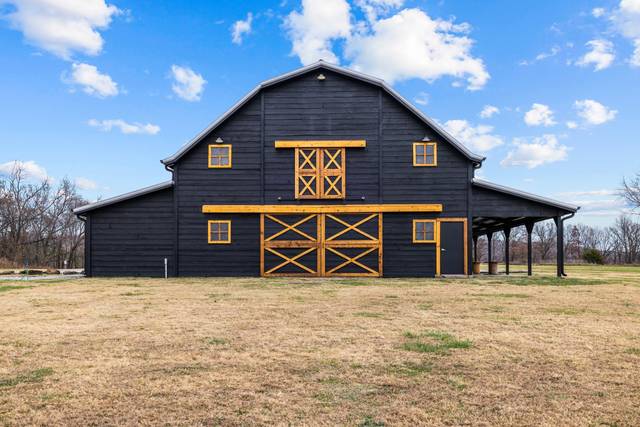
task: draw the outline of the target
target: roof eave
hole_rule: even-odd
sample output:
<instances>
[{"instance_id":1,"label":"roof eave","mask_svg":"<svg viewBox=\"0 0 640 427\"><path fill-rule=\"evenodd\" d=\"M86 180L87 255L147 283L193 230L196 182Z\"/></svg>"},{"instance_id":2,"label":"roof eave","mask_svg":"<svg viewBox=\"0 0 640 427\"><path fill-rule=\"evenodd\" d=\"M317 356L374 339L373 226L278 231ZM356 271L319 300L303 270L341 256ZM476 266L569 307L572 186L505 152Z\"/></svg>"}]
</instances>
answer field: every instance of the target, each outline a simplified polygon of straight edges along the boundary
<instances>
[{"instance_id":1,"label":"roof eave","mask_svg":"<svg viewBox=\"0 0 640 427\"><path fill-rule=\"evenodd\" d=\"M473 184L477 185L480 187L500 192L527 199L532 201L549 205L575 214L580 208L579 206L558 201L547 197L537 195L520 190L494 183L477 178L473 178Z\"/></svg>"},{"instance_id":2,"label":"roof eave","mask_svg":"<svg viewBox=\"0 0 640 427\"><path fill-rule=\"evenodd\" d=\"M139 189L106 199L102 200L82 206L73 209L73 213L78 216L86 213L90 211L128 200L168 188L170 188L174 185L174 181L166 181L161 183Z\"/></svg>"}]
</instances>

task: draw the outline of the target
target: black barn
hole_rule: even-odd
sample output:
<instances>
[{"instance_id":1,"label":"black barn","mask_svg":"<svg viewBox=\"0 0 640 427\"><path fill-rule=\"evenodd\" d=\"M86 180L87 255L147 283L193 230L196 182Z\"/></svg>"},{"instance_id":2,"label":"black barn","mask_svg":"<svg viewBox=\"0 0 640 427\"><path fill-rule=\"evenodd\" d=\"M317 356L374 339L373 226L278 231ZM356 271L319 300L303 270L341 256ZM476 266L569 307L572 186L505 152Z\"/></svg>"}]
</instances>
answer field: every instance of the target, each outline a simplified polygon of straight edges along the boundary
<instances>
[{"instance_id":1,"label":"black barn","mask_svg":"<svg viewBox=\"0 0 640 427\"><path fill-rule=\"evenodd\" d=\"M534 222L553 218L558 226L558 275L563 275L562 221L576 212L578 207L475 179L474 174L485 158L472 153L379 79L320 61L260 84L178 152L162 161L172 180L75 209L75 213L86 223L85 268L87 276L164 276L226 276L404 276L427 277L470 274L473 244L479 236L502 232L508 237L510 228L525 225L530 232Z\"/></svg>"}]
</instances>

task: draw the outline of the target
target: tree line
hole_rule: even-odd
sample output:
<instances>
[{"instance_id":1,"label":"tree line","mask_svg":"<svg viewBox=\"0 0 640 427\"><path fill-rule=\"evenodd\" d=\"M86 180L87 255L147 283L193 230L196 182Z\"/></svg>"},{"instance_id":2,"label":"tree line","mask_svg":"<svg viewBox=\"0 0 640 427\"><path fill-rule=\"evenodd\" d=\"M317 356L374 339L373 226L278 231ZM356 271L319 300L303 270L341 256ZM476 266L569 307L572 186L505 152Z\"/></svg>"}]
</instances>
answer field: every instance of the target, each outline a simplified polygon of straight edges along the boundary
<instances>
[{"instance_id":1,"label":"tree line","mask_svg":"<svg viewBox=\"0 0 640 427\"><path fill-rule=\"evenodd\" d=\"M7 268L37 267L68 268L79 268L83 267L84 245L84 226L72 212L74 208L88 203L78 192L75 185L66 178L55 184L49 178L36 182L29 178L27 171L16 162L12 169L6 175L0 175L0 267Z\"/></svg>"},{"instance_id":2,"label":"tree line","mask_svg":"<svg viewBox=\"0 0 640 427\"><path fill-rule=\"evenodd\" d=\"M28 178L26 171L17 163L7 175L0 175L0 268L20 268L26 265L32 267L83 268L84 248L84 225L72 212L74 208L89 203L78 192L74 184L65 178L56 185L50 180L35 182ZM595 227L583 224L571 225L567 224L565 228L565 256L567 262L580 262L630 264L640 264L640 221L632 214L621 215L610 227ZM556 230L553 221L536 223L533 229L533 262L538 263L554 262L556 257ZM525 263L527 258L527 235L524 226L511 230L510 241L510 260L515 263ZM621 195L632 209L640 209L640 173L633 178L623 180ZM504 233L494 233L493 254L494 261L504 261ZM480 261L487 261L487 239L483 237L478 240L478 253Z\"/></svg>"}]
</instances>

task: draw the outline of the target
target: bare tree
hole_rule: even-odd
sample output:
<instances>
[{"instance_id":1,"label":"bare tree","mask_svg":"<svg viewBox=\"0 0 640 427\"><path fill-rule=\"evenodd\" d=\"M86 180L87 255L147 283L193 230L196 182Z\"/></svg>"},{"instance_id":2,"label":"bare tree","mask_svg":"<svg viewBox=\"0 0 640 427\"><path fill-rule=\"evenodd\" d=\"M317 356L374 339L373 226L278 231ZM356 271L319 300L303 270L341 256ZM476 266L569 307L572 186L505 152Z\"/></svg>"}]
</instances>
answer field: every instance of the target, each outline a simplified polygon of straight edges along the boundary
<instances>
[{"instance_id":1,"label":"bare tree","mask_svg":"<svg viewBox=\"0 0 640 427\"><path fill-rule=\"evenodd\" d=\"M546 261L552 256L556 243L556 228L552 221L546 221L544 222L538 223L534 226L533 235L536 240L536 247L542 261Z\"/></svg>"},{"instance_id":2,"label":"bare tree","mask_svg":"<svg viewBox=\"0 0 640 427\"><path fill-rule=\"evenodd\" d=\"M82 257L79 249L82 244L83 226L73 214L72 209L87 202L77 192L74 185L67 179L62 180L58 186L54 187L49 180L34 182L28 179L23 168L17 165L7 176L0 176L0 257L13 266L20 266L26 263L37 266L63 267L66 261L68 266L78 266L82 264Z\"/></svg>"},{"instance_id":3,"label":"bare tree","mask_svg":"<svg viewBox=\"0 0 640 427\"><path fill-rule=\"evenodd\" d=\"M640 173L638 173L633 177L628 179L623 177L623 187L621 191L621 195L627 202L631 206L635 209L640 208Z\"/></svg>"},{"instance_id":4,"label":"bare tree","mask_svg":"<svg viewBox=\"0 0 640 427\"><path fill-rule=\"evenodd\" d=\"M613 226L608 229L614 241L616 249L615 257L617 262L631 264L639 261L640 249L640 223L633 221L630 217L622 215L618 218Z\"/></svg>"}]
</instances>

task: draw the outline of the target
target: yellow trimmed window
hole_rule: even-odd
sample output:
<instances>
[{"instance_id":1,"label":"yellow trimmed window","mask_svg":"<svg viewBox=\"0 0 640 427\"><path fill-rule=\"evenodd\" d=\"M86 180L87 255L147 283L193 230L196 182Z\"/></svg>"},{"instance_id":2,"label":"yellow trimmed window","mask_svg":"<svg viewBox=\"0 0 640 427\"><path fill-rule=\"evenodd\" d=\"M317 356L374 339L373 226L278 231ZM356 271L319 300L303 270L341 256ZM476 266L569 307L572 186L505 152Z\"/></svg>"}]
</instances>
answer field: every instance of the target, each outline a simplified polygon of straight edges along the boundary
<instances>
[{"instance_id":1,"label":"yellow trimmed window","mask_svg":"<svg viewBox=\"0 0 640 427\"><path fill-rule=\"evenodd\" d=\"M413 243L436 243L436 220L417 219L413 221Z\"/></svg>"},{"instance_id":2,"label":"yellow trimmed window","mask_svg":"<svg viewBox=\"0 0 640 427\"><path fill-rule=\"evenodd\" d=\"M232 146L229 144L213 144L208 146L208 168L231 168L232 164Z\"/></svg>"},{"instance_id":3,"label":"yellow trimmed window","mask_svg":"<svg viewBox=\"0 0 640 427\"><path fill-rule=\"evenodd\" d=\"M231 220L208 220L208 244L227 244L231 243Z\"/></svg>"},{"instance_id":4,"label":"yellow trimmed window","mask_svg":"<svg viewBox=\"0 0 640 427\"><path fill-rule=\"evenodd\" d=\"M433 142L417 142L413 144L413 166L437 166L437 143Z\"/></svg>"}]
</instances>

